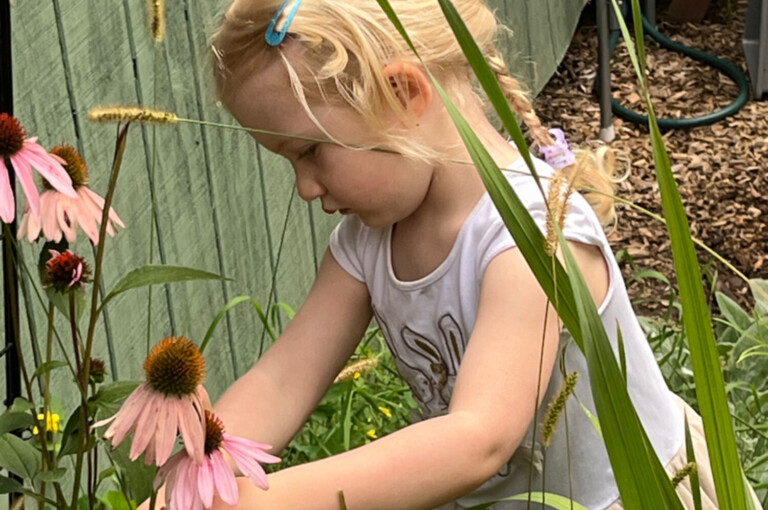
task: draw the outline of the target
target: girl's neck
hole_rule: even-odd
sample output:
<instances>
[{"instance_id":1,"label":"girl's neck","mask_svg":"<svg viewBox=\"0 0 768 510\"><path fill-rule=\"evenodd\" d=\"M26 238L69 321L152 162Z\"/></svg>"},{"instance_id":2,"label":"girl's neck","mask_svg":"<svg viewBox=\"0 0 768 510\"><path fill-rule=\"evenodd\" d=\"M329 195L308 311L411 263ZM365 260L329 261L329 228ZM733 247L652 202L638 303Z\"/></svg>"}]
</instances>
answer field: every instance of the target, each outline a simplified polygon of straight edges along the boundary
<instances>
[{"instance_id":1,"label":"girl's neck","mask_svg":"<svg viewBox=\"0 0 768 510\"><path fill-rule=\"evenodd\" d=\"M433 170L431 183L423 202L416 212L393 227L391 243L392 251L392 263L396 276L402 280L414 280L424 277L438 267L449 254L465 221L485 192L485 187L476 168L471 165L451 162L436 165ZM472 118L471 111L467 117L486 148L499 167L506 168L519 157L519 153L495 129L482 113L482 118ZM451 151L450 159L457 161L472 161L457 133L451 141L458 150Z\"/></svg>"}]
</instances>

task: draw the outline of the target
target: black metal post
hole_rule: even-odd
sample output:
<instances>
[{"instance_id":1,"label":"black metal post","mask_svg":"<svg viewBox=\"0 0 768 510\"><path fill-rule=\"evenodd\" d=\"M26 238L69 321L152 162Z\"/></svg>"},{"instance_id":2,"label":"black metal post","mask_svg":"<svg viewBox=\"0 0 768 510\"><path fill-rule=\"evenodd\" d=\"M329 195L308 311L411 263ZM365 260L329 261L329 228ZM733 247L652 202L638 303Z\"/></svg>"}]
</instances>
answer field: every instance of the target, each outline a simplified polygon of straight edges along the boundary
<instances>
[{"instance_id":1,"label":"black metal post","mask_svg":"<svg viewBox=\"0 0 768 510\"><path fill-rule=\"evenodd\" d=\"M15 218L7 230L13 238L7 238L3 228L2 239L4 320L5 341L3 351L5 360L6 382L6 398L4 402L6 407L10 406L17 397L21 396L21 378L19 361L16 350L18 326L18 274L16 261L14 240L17 229ZM0 113L13 114L13 85L11 35L11 11L10 0L0 0ZM12 193L15 200L15 176L9 160L5 160ZM11 493L8 502L12 505L18 494Z\"/></svg>"},{"instance_id":2,"label":"black metal post","mask_svg":"<svg viewBox=\"0 0 768 510\"><path fill-rule=\"evenodd\" d=\"M615 137L615 132L613 124L613 119L611 103L612 96L611 91L611 77L610 62L611 58L610 45L609 4L610 0L596 0L596 12L598 32L598 55L599 65L598 69L599 81L599 99L601 115L600 134L600 139L606 142L612 141Z\"/></svg>"},{"instance_id":3,"label":"black metal post","mask_svg":"<svg viewBox=\"0 0 768 510\"><path fill-rule=\"evenodd\" d=\"M19 363L16 348L18 325L13 322L18 319L18 289L17 268L13 250L15 249L13 239L7 239L3 233L3 285L5 332L5 344L4 351L6 374L6 396L5 405L10 406L15 398L21 395L21 380ZM11 54L11 33L10 2L0 0L0 111L13 115L12 63ZM15 197L15 176L11 167L5 162L8 169L11 189ZM15 237L17 228L15 219L9 226L10 234Z\"/></svg>"}]
</instances>

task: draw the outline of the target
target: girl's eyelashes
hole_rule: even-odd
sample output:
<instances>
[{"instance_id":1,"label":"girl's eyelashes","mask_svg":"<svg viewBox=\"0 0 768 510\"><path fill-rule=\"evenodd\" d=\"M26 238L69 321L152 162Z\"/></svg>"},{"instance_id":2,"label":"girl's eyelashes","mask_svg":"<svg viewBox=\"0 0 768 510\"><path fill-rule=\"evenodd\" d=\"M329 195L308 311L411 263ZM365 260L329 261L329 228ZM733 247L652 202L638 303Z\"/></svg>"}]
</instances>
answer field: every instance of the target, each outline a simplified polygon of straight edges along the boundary
<instances>
[{"instance_id":1,"label":"girl's eyelashes","mask_svg":"<svg viewBox=\"0 0 768 510\"><path fill-rule=\"evenodd\" d=\"M299 154L298 159L303 159L316 156L319 149L319 143L314 143L302 148Z\"/></svg>"}]
</instances>

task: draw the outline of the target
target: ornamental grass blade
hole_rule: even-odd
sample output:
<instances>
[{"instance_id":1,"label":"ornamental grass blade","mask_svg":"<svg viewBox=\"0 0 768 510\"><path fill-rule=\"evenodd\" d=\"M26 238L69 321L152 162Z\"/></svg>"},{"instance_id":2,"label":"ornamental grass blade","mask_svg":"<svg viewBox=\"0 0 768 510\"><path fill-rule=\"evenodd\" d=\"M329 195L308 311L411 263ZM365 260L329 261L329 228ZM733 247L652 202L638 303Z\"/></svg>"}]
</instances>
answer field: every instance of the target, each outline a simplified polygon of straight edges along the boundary
<instances>
[{"instance_id":1,"label":"ornamental grass blade","mask_svg":"<svg viewBox=\"0 0 768 510\"><path fill-rule=\"evenodd\" d=\"M584 344L582 348L588 364L590 381L604 439L625 508L647 509L652 508L683 508L667 474L655 453L638 417L627 392L623 374L618 363L590 292L566 241L558 227L560 243L573 290L573 298L577 306Z\"/></svg>"},{"instance_id":2,"label":"ornamental grass blade","mask_svg":"<svg viewBox=\"0 0 768 510\"><path fill-rule=\"evenodd\" d=\"M218 324L224 317L230 309L243 302L250 301L252 297L245 295L232 298L225 306L220 309L209 327L199 348L200 352L203 353Z\"/></svg>"},{"instance_id":3,"label":"ornamental grass blade","mask_svg":"<svg viewBox=\"0 0 768 510\"><path fill-rule=\"evenodd\" d=\"M734 433L726 397L724 379L722 374L709 310L702 286L701 274L683 204L671 170L670 162L647 89L642 65L635 65L648 111L649 126L657 179L670 238L683 311L683 319L689 344L697 396L704 424L705 434L720 508L736 510L746 508L745 489L742 482L742 472L737 452ZM636 15L634 20L636 33L640 35L637 44L642 48L642 20ZM622 22L621 29L626 42L630 40L630 33ZM639 0L632 0L633 12L639 12ZM619 12L617 3L613 0L615 9Z\"/></svg>"}]
</instances>

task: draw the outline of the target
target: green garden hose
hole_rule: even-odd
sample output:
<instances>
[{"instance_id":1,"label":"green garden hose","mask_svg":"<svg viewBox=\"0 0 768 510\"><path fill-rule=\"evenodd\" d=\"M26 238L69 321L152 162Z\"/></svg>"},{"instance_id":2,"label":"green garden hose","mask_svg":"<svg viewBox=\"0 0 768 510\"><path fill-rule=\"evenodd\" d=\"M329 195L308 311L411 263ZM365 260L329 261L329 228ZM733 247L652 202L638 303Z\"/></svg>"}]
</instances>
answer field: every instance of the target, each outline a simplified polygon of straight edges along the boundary
<instances>
[{"instance_id":1,"label":"green garden hose","mask_svg":"<svg viewBox=\"0 0 768 510\"><path fill-rule=\"evenodd\" d=\"M645 33L658 42L661 46L686 56L720 70L735 82L739 90L739 95L733 102L724 108L701 116L680 119L662 118L658 119L658 124L661 129L677 129L698 127L712 124L737 113L747 102L749 98L749 87L747 78L741 70L731 63L715 56L693 48L687 47L664 36L643 15L642 22ZM640 114L625 107L616 100L612 98L612 110L617 116L634 123L648 125L648 117ZM611 34L610 45L610 53L613 53L621 36L620 30L616 30ZM624 15L626 19L626 9Z\"/></svg>"}]
</instances>

